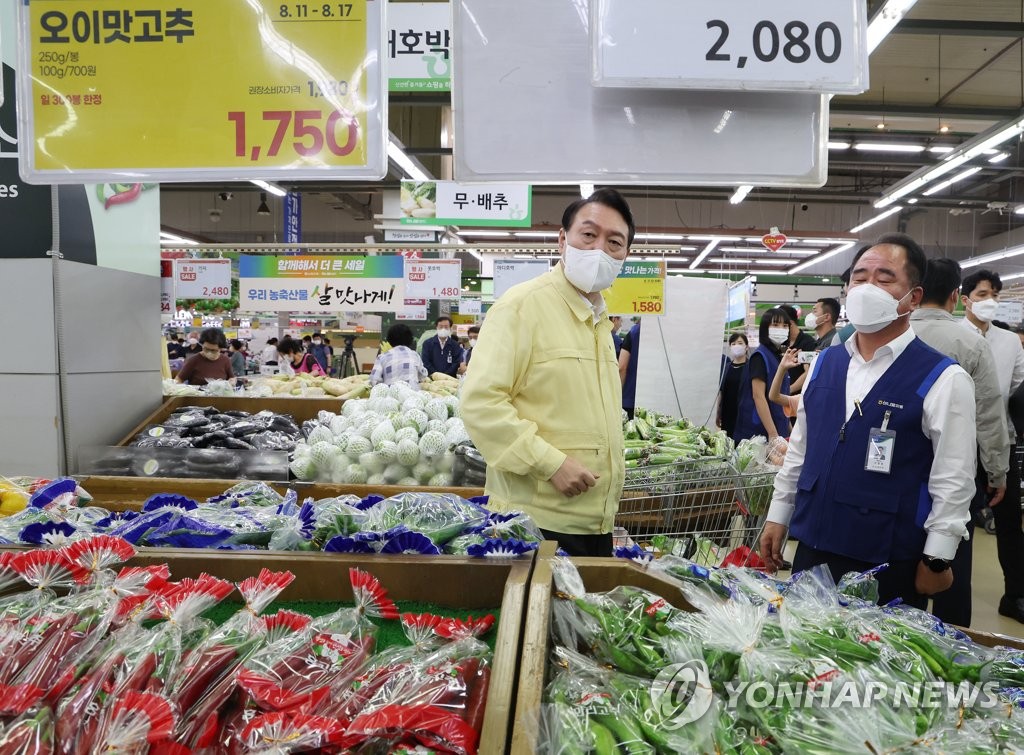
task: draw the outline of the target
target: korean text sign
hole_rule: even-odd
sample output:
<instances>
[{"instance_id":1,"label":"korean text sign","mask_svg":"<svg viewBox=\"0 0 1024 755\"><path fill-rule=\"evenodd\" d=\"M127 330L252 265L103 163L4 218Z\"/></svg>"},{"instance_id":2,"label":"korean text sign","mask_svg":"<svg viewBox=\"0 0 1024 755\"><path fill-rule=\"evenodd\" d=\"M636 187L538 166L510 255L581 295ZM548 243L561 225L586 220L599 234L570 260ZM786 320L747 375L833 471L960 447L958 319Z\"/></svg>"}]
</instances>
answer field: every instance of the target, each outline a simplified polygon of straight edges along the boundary
<instances>
[{"instance_id":1,"label":"korean text sign","mask_svg":"<svg viewBox=\"0 0 1024 755\"><path fill-rule=\"evenodd\" d=\"M381 77L378 52L382 36L381 0L305 4L260 0L33 0L20 3L19 113L23 120L21 151L22 168L41 181L72 182L129 174L139 178L268 178L285 171L290 178L317 177L329 169L333 176L381 177L386 171L382 125Z\"/></svg>"},{"instance_id":2,"label":"korean text sign","mask_svg":"<svg viewBox=\"0 0 1024 755\"><path fill-rule=\"evenodd\" d=\"M531 185L521 183L461 184L449 181L424 182L402 181L401 186L401 223L427 225L471 223L478 226L531 227Z\"/></svg>"},{"instance_id":3,"label":"korean text sign","mask_svg":"<svg viewBox=\"0 0 1024 755\"><path fill-rule=\"evenodd\" d=\"M174 281L175 299L231 299L231 261L227 259L206 260L194 259L175 259L174 264Z\"/></svg>"},{"instance_id":4,"label":"korean text sign","mask_svg":"<svg viewBox=\"0 0 1024 755\"><path fill-rule=\"evenodd\" d=\"M422 298L435 300L446 299L460 299L462 284L461 273L461 260L421 259L405 259L405 270L406 295L415 298Z\"/></svg>"},{"instance_id":5,"label":"korean text sign","mask_svg":"<svg viewBox=\"0 0 1024 755\"><path fill-rule=\"evenodd\" d=\"M365 312L398 312L404 310L405 292L403 258L396 256L270 256L242 255L239 260L240 282L239 299L241 311L257 312L266 311L328 312L344 311Z\"/></svg>"},{"instance_id":6,"label":"korean text sign","mask_svg":"<svg viewBox=\"0 0 1024 755\"><path fill-rule=\"evenodd\" d=\"M388 32L387 41L389 88L392 92L413 91L450 91L451 10L448 2L391 2L388 6Z\"/></svg>"},{"instance_id":7,"label":"korean text sign","mask_svg":"<svg viewBox=\"0 0 1024 755\"><path fill-rule=\"evenodd\" d=\"M603 292L609 315L665 315L665 283L666 265L664 261L632 261L627 259L611 288Z\"/></svg>"}]
</instances>

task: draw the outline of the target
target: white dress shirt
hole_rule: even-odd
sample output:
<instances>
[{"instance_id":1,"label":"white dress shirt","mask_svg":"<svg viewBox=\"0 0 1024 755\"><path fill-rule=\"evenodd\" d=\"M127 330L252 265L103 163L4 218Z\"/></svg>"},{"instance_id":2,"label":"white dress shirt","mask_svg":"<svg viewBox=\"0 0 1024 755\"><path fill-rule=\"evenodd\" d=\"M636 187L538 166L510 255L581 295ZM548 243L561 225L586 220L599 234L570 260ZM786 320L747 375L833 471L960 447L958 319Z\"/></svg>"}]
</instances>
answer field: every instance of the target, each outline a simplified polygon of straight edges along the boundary
<instances>
[{"instance_id":1,"label":"white dress shirt","mask_svg":"<svg viewBox=\"0 0 1024 755\"><path fill-rule=\"evenodd\" d=\"M984 337L991 348L996 367L1001 392L1004 403L1008 401L1009 396L1024 382L1024 349L1018 335L1014 333L990 324L984 333L966 318L962 322L964 326Z\"/></svg>"},{"instance_id":2,"label":"white dress shirt","mask_svg":"<svg viewBox=\"0 0 1024 755\"><path fill-rule=\"evenodd\" d=\"M959 365L947 367L935 382L923 400L922 431L931 441L934 455L928 485L933 504L924 526L927 535L924 554L951 561L961 540L966 538L970 503L975 491L976 453L976 425L973 381ZM907 331L877 350L870 361L865 361L858 351L856 335L843 344L851 356L846 385L846 417L851 417L862 400L915 337L913 329ZM766 520L788 526L793 514L798 481L806 454L805 411L802 401L783 466L776 478L773 498ZM872 537L872 533L866 532L863 537Z\"/></svg>"}]
</instances>

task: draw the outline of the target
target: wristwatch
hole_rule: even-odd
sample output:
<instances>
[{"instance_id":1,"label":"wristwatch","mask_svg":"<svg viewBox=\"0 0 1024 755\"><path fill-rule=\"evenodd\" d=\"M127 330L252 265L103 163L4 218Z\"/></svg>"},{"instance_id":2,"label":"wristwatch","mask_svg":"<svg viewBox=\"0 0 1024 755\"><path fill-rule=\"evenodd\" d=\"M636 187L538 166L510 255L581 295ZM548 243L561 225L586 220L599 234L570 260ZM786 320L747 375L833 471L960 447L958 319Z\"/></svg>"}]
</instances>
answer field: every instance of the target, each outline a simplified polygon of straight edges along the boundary
<instances>
[{"instance_id":1,"label":"wristwatch","mask_svg":"<svg viewBox=\"0 0 1024 755\"><path fill-rule=\"evenodd\" d=\"M923 555L922 560L925 565L932 571L936 573L941 573L951 568L952 562L948 560L932 557L927 555Z\"/></svg>"}]
</instances>

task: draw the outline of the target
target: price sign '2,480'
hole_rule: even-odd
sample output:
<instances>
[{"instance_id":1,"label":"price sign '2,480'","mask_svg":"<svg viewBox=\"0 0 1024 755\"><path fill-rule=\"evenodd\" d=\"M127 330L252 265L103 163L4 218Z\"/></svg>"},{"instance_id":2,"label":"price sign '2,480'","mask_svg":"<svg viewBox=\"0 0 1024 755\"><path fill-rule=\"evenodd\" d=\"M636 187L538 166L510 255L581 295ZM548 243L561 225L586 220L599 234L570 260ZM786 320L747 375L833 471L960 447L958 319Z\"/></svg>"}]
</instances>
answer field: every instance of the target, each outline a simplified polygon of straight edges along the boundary
<instances>
[{"instance_id":1,"label":"price sign '2,480'","mask_svg":"<svg viewBox=\"0 0 1024 755\"><path fill-rule=\"evenodd\" d=\"M382 178L387 171L384 131L386 109L379 51L383 40L383 0L356 0L344 3L285 3L269 0L27 0L19 4L19 78L20 154L23 170L33 180L50 183L130 177L134 180L194 180L268 178Z\"/></svg>"}]
</instances>

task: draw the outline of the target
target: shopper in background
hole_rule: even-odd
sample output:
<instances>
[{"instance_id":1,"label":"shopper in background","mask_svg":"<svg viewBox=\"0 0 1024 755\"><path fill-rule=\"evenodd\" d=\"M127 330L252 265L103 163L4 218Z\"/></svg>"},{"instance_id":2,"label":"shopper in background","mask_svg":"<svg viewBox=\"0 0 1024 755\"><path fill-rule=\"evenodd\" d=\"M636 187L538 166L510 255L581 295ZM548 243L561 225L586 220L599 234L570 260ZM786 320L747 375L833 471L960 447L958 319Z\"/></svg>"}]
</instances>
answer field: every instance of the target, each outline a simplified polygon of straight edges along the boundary
<instances>
[{"instance_id":1,"label":"shopper in background","mask_svg":"<svg viewBox=\"0 0 1024 755\"><path fill-rule=\"evenodd\" d=\"M722 372L720 386L717 424L731 439L734 435L741 391L745 381L744 376L747 369L749 345L746 335L740 333L735 333L730 336L728 344L728 356L723 358Z\"/></svg>"},{"instance_id":2,"label":"shopper in background","mask_svg":"<svg viewBox=\"0 0 1024 755\"><path fill-rule=\"evenodd\" d=\"M246 371L246 359L244 351L244 346L241 340L234 339L229 342L229 357L233 371L236 376L244 376Z\"/></svg>"},{"instance_id":3,"label":"shopper in background","mask_svg":"<svg viewBox=\"0 0 1024 755\"><path fill-rule=\"evenodd\" d=\"M310 353L312 349L312 337L309 335L307 335L302 337L302 348L306 353Z\"/></svg>"},{"instance_id":4,"label":"shopper in background","mask_svg":"<svg viewBox=\"0 0 1024 755\"><path fill-rule=\"evenodd\" d=\"M1002 500L1008 484L1019 486L1019 474L1008 477L1010 438L1008 433L1005 403L1002 399L994 361L989 346L981 336L962 327L951 315L957 303L961 277L961 267L955 260L939 258L929 261L924 279L921 306L910 315L913 332L926 344L957 361L972 378L975 388L975 411L980 463L972 509L976 511L986 506L995 506ZM972 614L971 587L974 525L969 520L967 527L969 537L960 544L953 562L953 587L935 596L931 612L944 621L960 626L970 626Z\"/></svg>"},{"instance_id":5,"label":"shopper in background","mask_svg":"<svg viewBox=\"0 0 1024 755\"><path fill-rule=\"evenodd\" d=\"M621 350L623 339L619 332L621 328L621 316L612 316L610 318L612 325L612 337L616 352L616 358L618 358Z\"/></svg>"},{"instance_id":6,"label":"shopper in background","mask_svg":"<svg viewBox=\"0 0 1024 755\"><path fill-rule=\"evenodd\" d=\"M787 349L781 358L769 389L769 400L774 404L780 405L787 409L795 416L799 407L800 395L789 395L783 393L783 388L790 369L799 364L799 349Z\"/></svg>"},{"instance_id":7,"label":"shopper in background","mask_svg":"<svg viewBox=\"0 0 1024 755\"><path fill-rule=\"evenodd\" d=\"M640 344L640 325L639 321L631 329L623 341L618 358L618 367L620 379L622 386L622 409L626 412L630 419L634 418L635 404L636 384Z\"/></svg>"},{"instance_id":8,"label":"shopper in background","mask_svg":"<svg viewBox=\"0 0 1024 755\"><path fill-rule=\"evenodd\" d=\"M426 340L422 348L422 361L429 374L440 372L454 377L458 375L462 361L462 348L452 336L452 322L449 317L443 316L436 319L436 335Z\"/></svg>"},{"instance_id":9,"label":"shopper in background","mask_svg":"<svg viewBox=\"0 0 1024 755\"><path fill-rule=\"evenodd\" d=\"M601 292L612 285L628 253L636 231L629 205L615 189L603 188L569 205L563 214L558 246L562 261L546 274L507 290L489 311L475 350L485 368L468 371L462 392L462 414L470 436L488 463L486 488L490 508L500 511L520 509L531 515L544 532L570 554L580 556L611 556L612 530L621 495L625 471L621 415L621 391L609 321Z\"/></svg>"},{"instance_id":10,"label":"shopper in background","mask_svg":"<svg viewBox=\"0 0 1024 755\"><path fill-rule=\"evenodd\" d=\"M386 341L390 348L378 355L370 375L370 385L382 384L389 385L399 382L404 382L419 391L421 382L428 374L414 347L415 341L411 329L403 323L396 323L389 328L386 335Z\"/></svg>"},{"instance_id":11,"label":"shopper in background","mask_svg":"<svg viewBox=\"0 0 1024 755\"><path fill-rule=\"evenodd\" d=\"M233 384L235 376L229 358L221 353L228 346L223 331L216 328L210 328L202 331L198 339L200 346L199 353L188 357L175 379L179 383L186 383L190 385L201 386L205 385L212 380L230 380Z\"/></svg>"},{"instance_id":12,"label":"shopper in background","mask_svg":"<svg viewBox=\"0 0 1024 755\"><path fill-rule=\"evenodd\" d=\"M172 338L167 341L167 353L168 359L182 359L186 358L186 351L182 343L178 340Z\"/></svg>"},{"instance_id":13,"label":"shopper in background","mask_svg":"<svg viewBox=\"0 0 1024 755\"><path fill-rule=\"evenodd\" d=\"M998 274L982 268L963 279L961 291L962 301L967 309L967 316L961 326L982 336L990 347L994 360L1000 391L1001 406L1006 406L1010 397L1024 381L1024 349L1019 338L1011 332L992 326L1003 284ZM1024 623L1024 532L1021 520L1020 472L1016 460L1015 445L1011 444L1009 455L1009 471L1005 496L991 511L996 531L997 551L1004 578L1004 593L998 607L999 613Z\"/></svg>"},{"instance_id":14,"label":"shopper in background","mask_svg":"<svg viewBox=\"0 0 1024 755\"><path fill-rule=\"evenodd\" d=\"M805 325L814 331L816 340L814 350L819 351L832 345L837 332L837 325L840 313L840 305L838 300L833 298L822 298L817 300L812 310L805 318Z\"/></svg>"},{"instance_id":15,"label":"shopper in background","mask_svg":"<svg viewBox=\"0 0 1024 755\"><path fill-rule=\"evenodd\" d=\"M839 328L831 345L839 345L845 343L855 334L856 330L852 323L848 323ZM848 292L851 272L851 268L847 268L840 276L843 286L843 298Z\"/></svg>"},{"instance_id":16,"label":"shopper in background","mask_svg":"<svg viewBox=\"0 0 1024 755\"><path fill-rule=\"evenodd\" d=\"M200 339L194 335L190 335L187 340L186 353L186 358L190 356L197 355L202 351L202 347L200 344Z\"/></svg>"},{"instance_id":17,"label":"shopper in background","mask_svg":"<svg viewBox=\"0 0 1024 755\"><path fill-rule=\"evenodd\" d=\"M278 348L277 350L278 340L275 336L267 340L266 346L262 349L260 357L260 364L263 366L276 366L278 363Z\"/></svg>"},{"instance_id":18,"label":"shopper in background","mask_svg":"<svg viewBox=\"0 0 1024 755\"><path fill-rule=\"evenodd\" d=\"M781 405L771 403L768 397L768 389L772 377L778 368L785 344L789 341L791 320L783 308L773 308L762 314L759 330L760 345L749 358L749 364L740 391L737 419L733 437L737 441L757 436L766 436L770 441L777 437L788 437L790 433L790 424ZM783 393L789 394L789 381L788 375L782 386Z\"/></svg>"},{"instance_id":19,"label":"shopper in background","mask_svg":"<svg viewBox=\"0 0 1024 755\"><path fill-rule=\"evenodd\" d=\"M309 351L320 367L324 374L329 374L330 368L330 361L327 349L322 334L318 332L313 334Z\"/></svg>"},{"instance_id":20,"label":"shopper in background","mask_svg":"<svg viewBox=\"0 0 1024 755\"><path fill-rule=\"evenodd\" d=\"M799 326L799 317L797 311L792 305L783 304L778 307L785 311L790 319L788 348L793 348L805 352L817 350L817 339L808 334L803 332ZM805 365L797 364L797 366L788 370L791 388L805 374Z\"/></svg>"},{"instance_id":21,"label":"shopper in background","mask_svg":"<svg viewBox=\"0 0 1024 755\"><path fill-rule=\"evenodd\" d=\"M328 374L334 374L334 351L329 338L323 337L323 343L327 359L328 368L327 369Z\"/></svg>"},{"instance_id":22,"label":"shopper in background","mask_svg":"<svg viewBox=\"0 0 1024 755\"><path fill-rule=\"evenodd\" d=\"M459 370L460 375L465 373L467 369L472 356L472 353L476 345L480 330L480 326L475 325L468 327L468 342L467 347L463 351L463 360Z\"/></svg>"},{"instance_id":23,"label":"shopper in background","mask_svg":"<svg viewBox=\"0 0 1024 755\"><path fill-rule=\"evenodd\" d=\"M824 563L837 581L849 571L864 571L885 562L889 566L876 575L882 605L898 597L911 606L925 608L929 596L947 590L953 583L951 563L965 534L974 487L976 431L973 384L963 368L916 337L908 322L922 295L921 284L927 264L923 249L905 234L890 234L858 252L854 262L846 307L857 334L841 348L828 348L817 357L798 411L798 417L761 537L761 553L772 572L782 565L787 528L799 544L791 566L796 573Z\"/></svg>"},{"instance_id":24,"label":"shopper in background","mask_svg":"<svg viewBox=\"0 0 1024 755\"><path fill-rule=\"evenodd\" d=\"M305 352L301 343L297 340L286 337L276 347L281 358L280 365L284 374L299 374L306 373L318 376L326 374L311 354Z\"/></svg>"}]
</instances>

